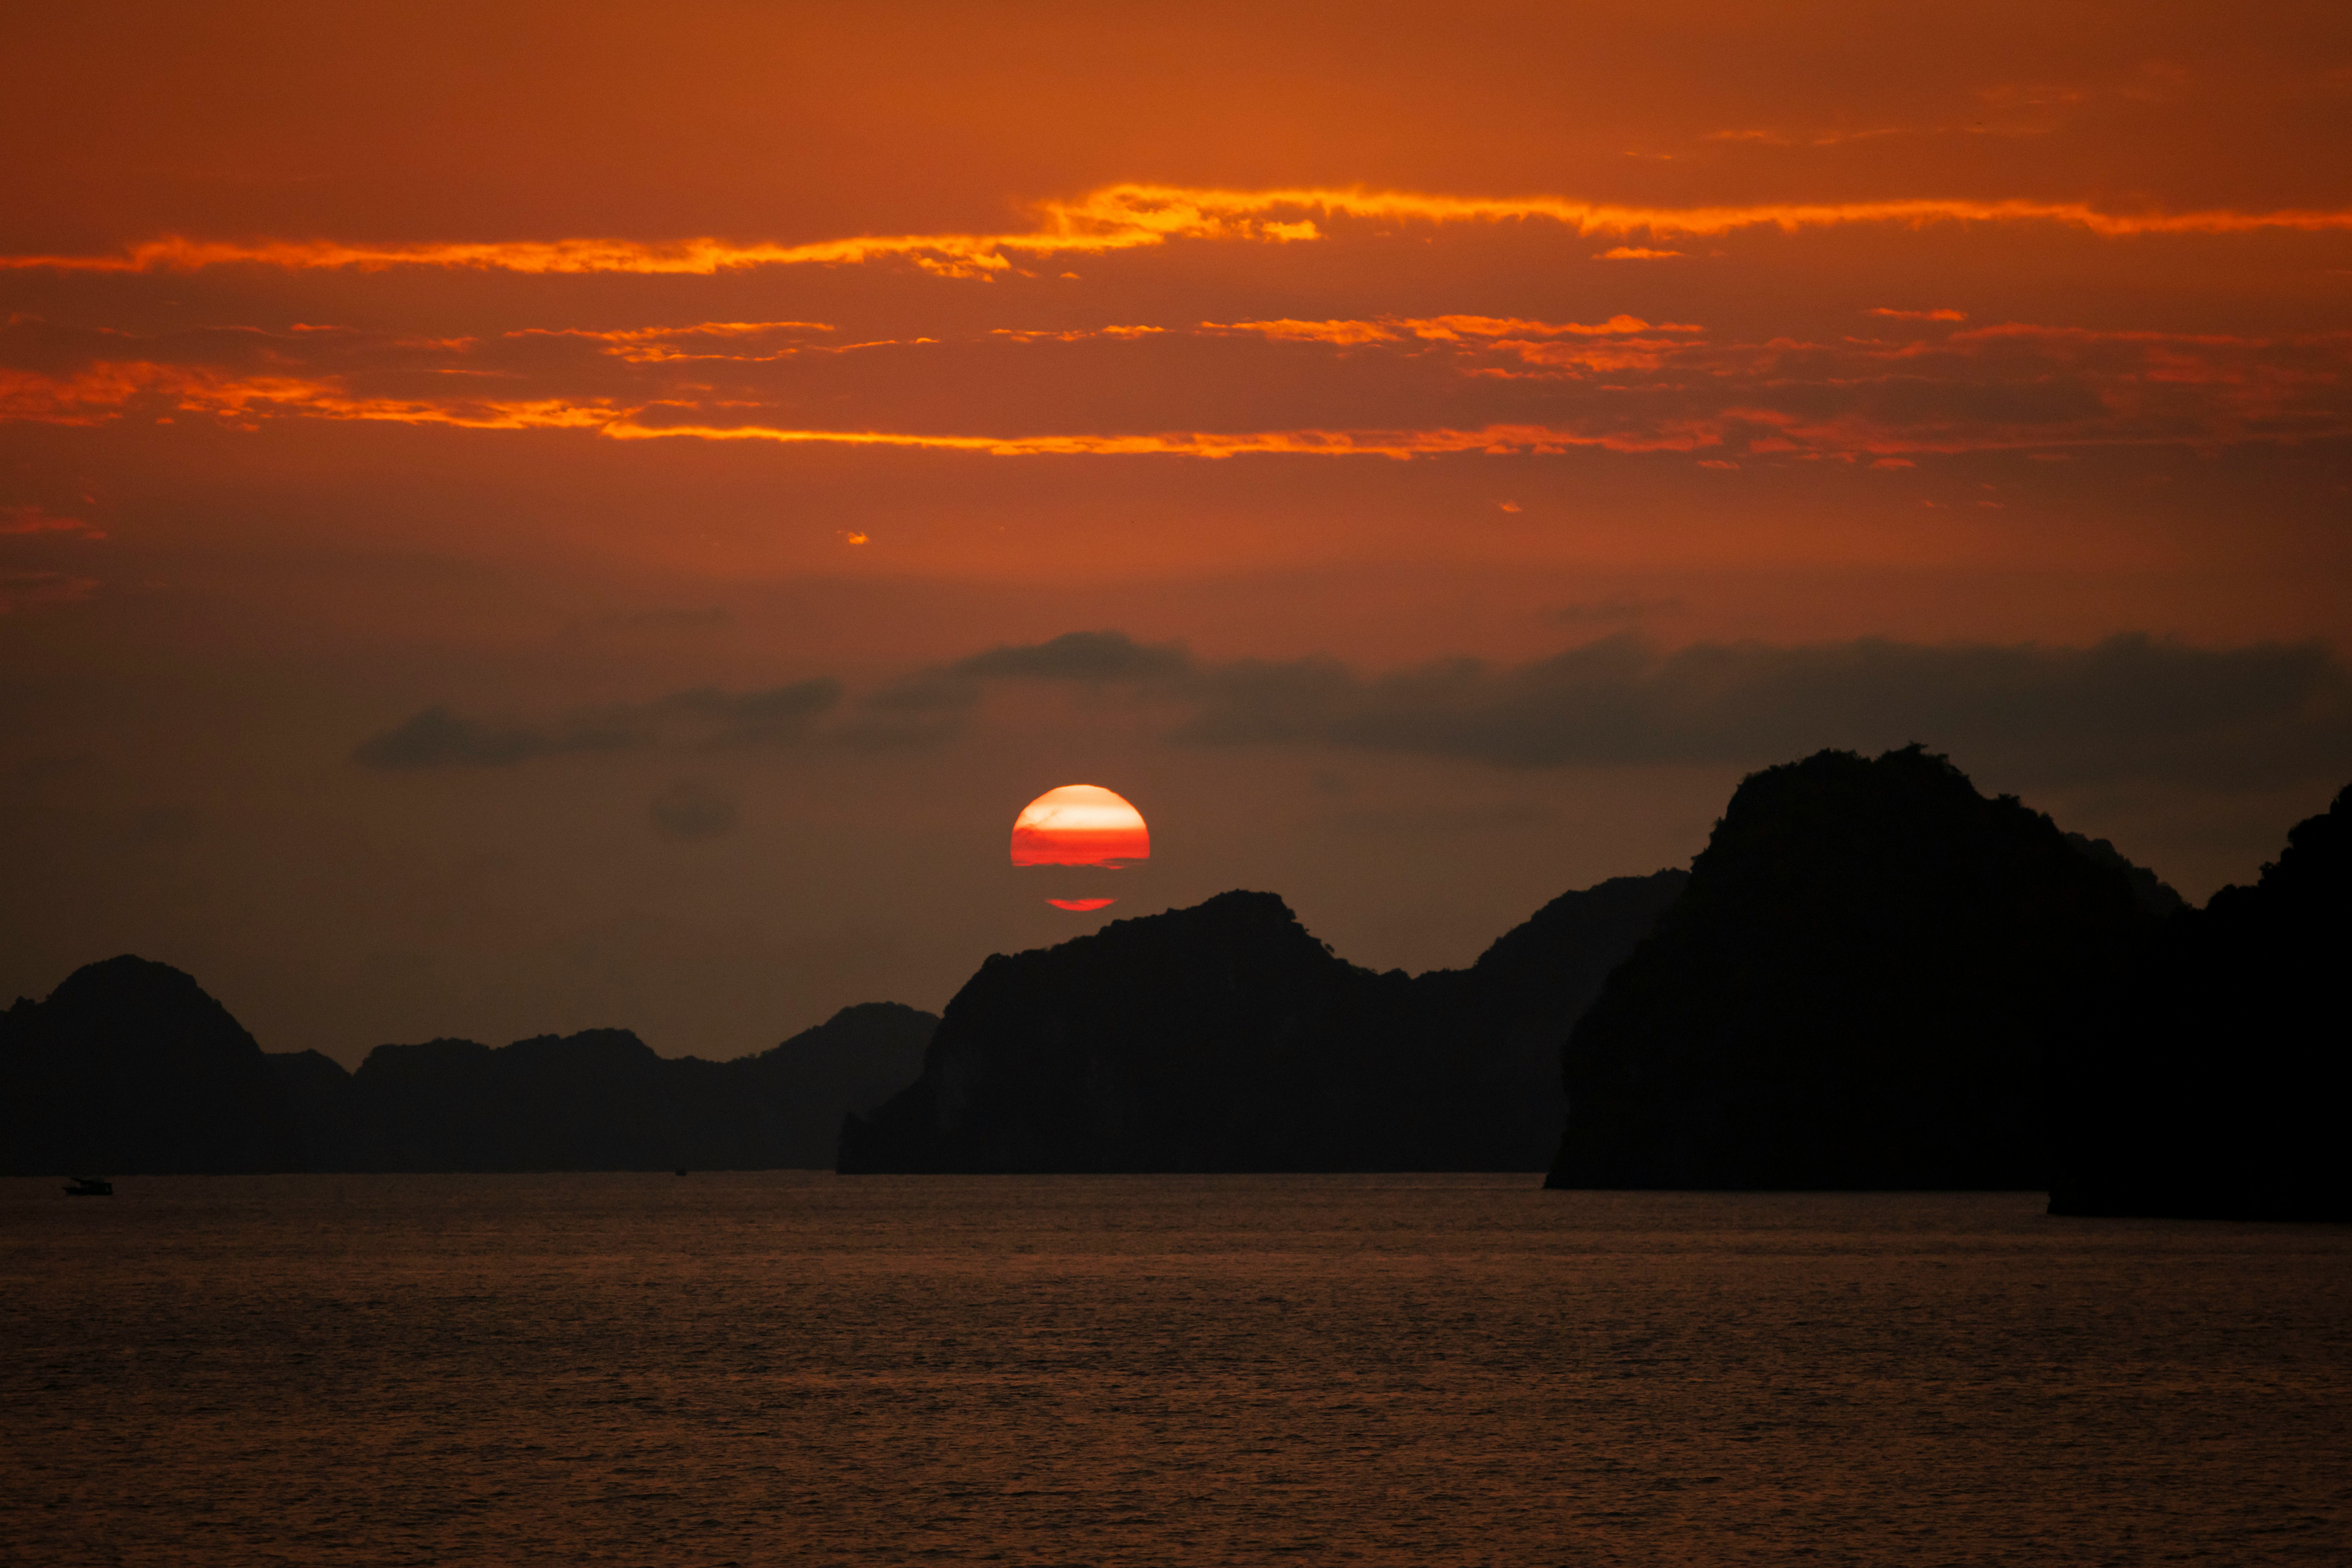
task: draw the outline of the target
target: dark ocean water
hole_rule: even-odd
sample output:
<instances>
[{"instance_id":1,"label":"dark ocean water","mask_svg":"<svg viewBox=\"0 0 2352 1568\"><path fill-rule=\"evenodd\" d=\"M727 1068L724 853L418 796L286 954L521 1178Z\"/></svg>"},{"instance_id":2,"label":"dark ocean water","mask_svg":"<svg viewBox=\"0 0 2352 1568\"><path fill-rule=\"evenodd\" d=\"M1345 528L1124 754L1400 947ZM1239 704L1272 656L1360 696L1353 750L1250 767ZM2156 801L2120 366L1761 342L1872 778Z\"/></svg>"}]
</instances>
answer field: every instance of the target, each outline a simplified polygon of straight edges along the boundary
<instances>
[{"instance_id":1,"label":"dark ocean water","mask_svg":"<svg viewBox=\"0 0 2352 1568\"><path fill-rule=\"evenodd\" d=\"M2352 1546L2352 1228L2046 1219L2038 1195L1545 1194L1528 1177L868 1178L770 1174L124 1179L114 1200L63 1199L49 1183L0 1183L0 1559L21 1564L1012 1563L2347 1563Z\"/></svg>"}]
</instances>

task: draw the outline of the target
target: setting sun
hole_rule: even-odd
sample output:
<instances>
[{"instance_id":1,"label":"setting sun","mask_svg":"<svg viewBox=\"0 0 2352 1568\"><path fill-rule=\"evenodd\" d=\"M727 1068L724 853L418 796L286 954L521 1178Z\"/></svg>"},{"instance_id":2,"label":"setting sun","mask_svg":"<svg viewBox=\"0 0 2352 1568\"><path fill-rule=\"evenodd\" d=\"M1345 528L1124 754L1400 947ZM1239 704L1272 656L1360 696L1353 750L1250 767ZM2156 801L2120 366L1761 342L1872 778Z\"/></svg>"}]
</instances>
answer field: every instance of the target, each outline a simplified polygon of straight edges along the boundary
<instances>
[{"instance_id":1,"label":"setting sun","mask_svg":"<svg viewBox=\"0 0 2352 1568\"><path fill-rule=\"evenodd\" d=\"M1081 784L1055 787L1029 803L1017 816L1012 834L1010 855L1014 867L1053 867L1118 870L1150 858L1149 831L1143 817L1127 799L1101 786ZM1055 907L1081 913L1104 908L1116 900L1110 897L1048 898Z\"/></svg>"}]
</instances>

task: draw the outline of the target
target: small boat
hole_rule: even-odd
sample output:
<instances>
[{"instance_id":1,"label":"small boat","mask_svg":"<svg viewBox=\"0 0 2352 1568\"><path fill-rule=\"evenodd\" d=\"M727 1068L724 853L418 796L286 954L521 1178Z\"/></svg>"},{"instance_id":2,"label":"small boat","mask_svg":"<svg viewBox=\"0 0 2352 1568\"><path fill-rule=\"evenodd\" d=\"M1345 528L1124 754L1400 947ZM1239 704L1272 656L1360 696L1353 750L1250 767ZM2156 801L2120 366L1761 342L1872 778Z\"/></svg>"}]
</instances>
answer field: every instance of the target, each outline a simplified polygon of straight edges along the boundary
<instances>
[{"instance_id":1,"label":"small boat","mask_svg":"<svg viewBox=\"0 0 2352 1568\"><path fill-rule=\"evenodd\" d=\"M69 1177L69 1184L62 1190L68 1195L114 1196L111 1182L106 1178Z\"/></svg>"}]
</instances>

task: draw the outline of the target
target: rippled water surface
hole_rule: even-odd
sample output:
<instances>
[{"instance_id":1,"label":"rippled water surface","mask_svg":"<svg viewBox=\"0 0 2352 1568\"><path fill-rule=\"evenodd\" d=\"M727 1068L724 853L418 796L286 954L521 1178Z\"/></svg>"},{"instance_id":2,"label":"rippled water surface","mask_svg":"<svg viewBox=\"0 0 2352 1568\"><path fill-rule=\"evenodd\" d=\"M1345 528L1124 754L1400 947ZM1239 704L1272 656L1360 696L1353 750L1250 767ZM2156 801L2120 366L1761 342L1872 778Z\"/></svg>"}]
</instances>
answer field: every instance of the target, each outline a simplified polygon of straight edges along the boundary
<instances>
[{"instance_id":1,"label":"rippled water surface","mask_svg":"<svg viewBox=\"0 0 2352 1568\"><path fill-rule=\"evenodd\" d=\"M1075 1563L2343 1563L2352 1558L2352 1230L2324 1227L2049 1220L2038 1196L1559 1194L1521 1177L869 1178L772 1174L124 1179L114 1200L63 1199L49 1183L0 1183L0 1560L34 1564L986 1562Z\"/></svg>"}]
</instances>

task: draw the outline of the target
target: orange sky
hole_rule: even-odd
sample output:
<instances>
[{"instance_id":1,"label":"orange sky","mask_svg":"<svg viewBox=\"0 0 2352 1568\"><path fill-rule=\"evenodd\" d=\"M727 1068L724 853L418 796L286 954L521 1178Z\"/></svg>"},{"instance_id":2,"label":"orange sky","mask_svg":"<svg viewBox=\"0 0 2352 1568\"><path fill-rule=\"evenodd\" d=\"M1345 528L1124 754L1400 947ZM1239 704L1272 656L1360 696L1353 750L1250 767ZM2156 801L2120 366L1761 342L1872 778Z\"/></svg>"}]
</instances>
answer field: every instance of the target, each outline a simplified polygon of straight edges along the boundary
<instances>
[{"instance_id":1,"label":"orange sky","mask_svg":"<svg viewBox=\"0 0 2352 1568\"><path fill-rule=\"evenodd\" d=\"M75 964L129 949L194 970L276 1049L634 1025L662 1051L734 1055L868 998L938 1006L984 954L1084 928L1004 884L1003 824L1043 788L1087 777L1133 798L1158 837L1152 900L1271 887L1346 955L1383 967L1456 963L1564 888L1686 859L1741 772L1816 746L1926 742L2201 895L2255 868L2351 772L2352 25L2321 5L1210 7L1115 17L1055 7L430 6L81 6L16 25L0 83L0 792L12 879L0 989L42 994Z\"/></svg>"}]
</instances>

